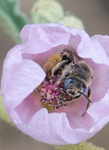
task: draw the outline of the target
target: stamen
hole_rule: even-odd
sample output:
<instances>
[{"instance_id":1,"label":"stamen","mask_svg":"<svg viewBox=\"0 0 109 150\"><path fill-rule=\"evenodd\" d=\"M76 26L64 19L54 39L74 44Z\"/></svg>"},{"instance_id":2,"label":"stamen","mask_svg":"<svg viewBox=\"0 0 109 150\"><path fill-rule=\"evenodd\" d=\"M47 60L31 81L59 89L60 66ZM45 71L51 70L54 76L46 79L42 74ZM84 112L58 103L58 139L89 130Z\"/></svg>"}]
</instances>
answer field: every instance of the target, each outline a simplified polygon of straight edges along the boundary
<instances>
[{"instance_id":1,"label":"stamen","mask_svg":"<svg viewBox=\"0 0 109 150\"><path fill-rule=\"evenodd\" d=\"M60 107L63 108L67 105L64 103L68 100L72 99L71 98L65 91L64 85L63 81L60 85L56 86L58 85L55 85L56 82L59 78L52 76L47 76L43 82L42 81L42 86L41 90L37 89L36 88L36 92L40 92L42 97L40 101L41 101L47 106L46 108L53 106L54 110L56 110L60 108Z\"/></svg>"},{"instance_id":2,"label":"stamen","mask_svg":"<svg viewBox=\"0 0 109 150\"><path fill-rule=\"evenodd\" d=\"M50 102L53 102L53 99L50 99Z\"/></svg>"},{"instance_id":3,"label":"stamen","mask_svg":"<svg viewBox=\"0 0 109 150\"><path fill-rule=\"evenodd\" d=\"M46 105L47 101L47 100L45 100L44 102Z\"/></svg>"},{"instance_id":4,"label":"stamen","mask_svg":"<svg viewBox=\"0 0 109 150\"><path fill-rule=\"evenodd\" d=\"M58 88L57 87L53 90L56 91Z\"/></svg>"},{"instance_id":5,"label":"stamen","mask_svg":"<svg viewBox=\"0 0 109 150\"><path fill-rule=\"evenodd\" d=\"M37 94L39 92L41 91L38 89L35 90Z\"/></svg>"},{"instance_id":6,"label":"stamen","mask_svg":"<svg viewBox=\"0 0 109 150\"><path fill-rule=\"evenodd\" d=\"M50 79L50 82L53 82L53 79Z\"/></svg>"},{"instance_id":7,"label":"stamen","mask_svg":"<svg viewBox=\"0 0 109 150\"><path fill-rule=\"evenodd\" d=\"M45 100L45 98L41 98L43 99L39 100L44 102Z\"/></svg>"},{"instance_id":8,"label":"stamen","mask_svg":"<svg viewBox=\"0 0 109 150\"><path fill-rule=\"evenodd\" d=\"M49 104L50 108L52 105L50 102Z\"/></svg>"}]
</instances>

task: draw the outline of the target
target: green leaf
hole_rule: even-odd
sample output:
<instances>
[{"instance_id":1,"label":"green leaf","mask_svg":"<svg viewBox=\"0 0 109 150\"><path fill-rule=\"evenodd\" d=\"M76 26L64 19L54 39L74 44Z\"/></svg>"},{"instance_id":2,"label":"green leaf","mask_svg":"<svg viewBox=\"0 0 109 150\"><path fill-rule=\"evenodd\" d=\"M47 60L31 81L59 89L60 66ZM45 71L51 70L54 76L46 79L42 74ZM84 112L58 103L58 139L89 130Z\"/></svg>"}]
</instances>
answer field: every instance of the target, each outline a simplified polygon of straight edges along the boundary
<instances>
[{"instance_id":1,"label":"green leaf","mask_svg":"<svg viewBox=\"0 0 109 150\"><path fill-rule=\"evenodd\" d=\"M0 25L11 37L16 43L20 43L21 42L19 34L21 30L24 25L29 23L29 19L27 17L24 13L20 11L19 6L19 2L16 0L0 0Z\"/></svg>"},{"instance_id":2,"label":"green leaf","mask_svg":"<svg viewBox=\"0 0 109 150\"><path fill-rule=\"evenodd\" d=\"M13 122L11 120L8 114L6 113L5 108L3 104L3 98L4 97L0 96L0 119L4 120L5 121L10 124L15 126ZM0 93L1 95L1 90Z\"/></svg>"},{"instance_id":3,"label":"green leaf","mask_svg":"<svg viewBox=\"0 0 109 150\"><path fill-rule=\"evenodd\" d=\"M84 142L74 145L62 145L64 146L58 145L53 145L55 149L64 150L105 150L105 149L97 147L94 145L90 143Z\"/></svg>"}]
</instances>

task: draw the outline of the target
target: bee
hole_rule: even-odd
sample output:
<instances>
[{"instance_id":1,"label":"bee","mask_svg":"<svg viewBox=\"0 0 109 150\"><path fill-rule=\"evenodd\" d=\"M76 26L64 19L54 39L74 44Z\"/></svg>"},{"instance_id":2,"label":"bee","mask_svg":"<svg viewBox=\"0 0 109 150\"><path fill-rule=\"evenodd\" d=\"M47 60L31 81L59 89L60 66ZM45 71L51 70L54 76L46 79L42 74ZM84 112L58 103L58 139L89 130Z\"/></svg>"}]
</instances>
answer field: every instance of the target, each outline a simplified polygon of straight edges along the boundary
<instances>
[{"instance_id":1,"label":"bee","mask_svg":"<svg viewBox=\"0 0 109 150\"><path fill-rule=\"evenodd\" d=\"M70 63L73 59L73 57L72 52L68 51L70 50L64 49L62 53L58 54L56 54L52 55L52 56L46 63L43 67L43 68L47 75L51 75L54 76L54 74L58 74L58 72L56 71L58 71L64 67L64 65Z\"/></svg>"},{"instance_id":2,"label":"bee","mask_svg":"<svg viewBox=\"0 0 109 150\"><path fill-rule=\"evenodd\" d=\"M44 67L43 67L45 71L48 76L57 77L55 84L57 87L63 83L64 85L63 90L69 98L66 99L65 103L71 102L78 98L82 95L88 100L87 106L85 111L82 116L84 116L86 113L91 103L91 100L89 99L91 95L91 91L90 87L93 77L93 71L91 67L83 60L77 56L78 55L74 53L67 49L64 49L62 53L58 54L55 55L50 58L47 62ZM86 92L87 89L87 95L83 94Z\"/></svg>"}]
</instances>

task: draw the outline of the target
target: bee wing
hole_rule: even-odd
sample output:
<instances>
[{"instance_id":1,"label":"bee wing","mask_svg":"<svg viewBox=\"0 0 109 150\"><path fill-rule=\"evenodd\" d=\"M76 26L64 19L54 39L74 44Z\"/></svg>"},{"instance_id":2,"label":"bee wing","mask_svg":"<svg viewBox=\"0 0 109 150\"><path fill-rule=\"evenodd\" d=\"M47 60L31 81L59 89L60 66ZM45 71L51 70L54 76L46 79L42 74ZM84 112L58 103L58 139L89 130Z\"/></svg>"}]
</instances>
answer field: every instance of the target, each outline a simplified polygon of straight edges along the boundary
<instances>
[{"instance_id":1,"label":"bee wing","mask_svg":"<svg viewBox=\"0 0 109 150\"><path fill-rule=\"evenodd\" d=\"M73 52L73 61L71 61L75 64L79 63L78 62L82 60L76 53L74 54Z\"/></svg>"}]
</instances>

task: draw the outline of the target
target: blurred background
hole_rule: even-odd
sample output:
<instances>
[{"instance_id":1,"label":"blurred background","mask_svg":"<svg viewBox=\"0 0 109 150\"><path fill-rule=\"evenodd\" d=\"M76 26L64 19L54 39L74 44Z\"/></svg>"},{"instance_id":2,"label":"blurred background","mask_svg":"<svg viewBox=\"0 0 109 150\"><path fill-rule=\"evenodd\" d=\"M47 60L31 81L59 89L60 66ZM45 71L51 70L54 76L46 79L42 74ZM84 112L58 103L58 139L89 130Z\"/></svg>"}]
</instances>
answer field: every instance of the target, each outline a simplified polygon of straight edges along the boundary
<instances>
[{"instance_id":1,"label":"blurred background","mask_svg":"<svg viewBox=\"0 0 109 150\"><path fill-rule=\"evenodd\" d=\"M58 0L63 6L65 11L69 11L73 12L76 16L83 20L87 33L91 36L95 34L109 35L109 0ZM5 122L1 120L0 121L0 150L31 150L53 150L53 147L49 145L36 141L30 137L27 137L29 136L23 134L22 132L11 126ZM6 33L5 34L2 28L0 28L0 77L2 73L2 67L3 61L6 55L6 54L15 44ZM103 129L92 138L87 141L90 142L91 142L96 145L96 146L103 147L107 150L109 149L109 124L107 124ZM23 10L30 18L30 10L32 7L35 0L20 0L21 2L21 10Z\"/></svg>"}]
</instances>

